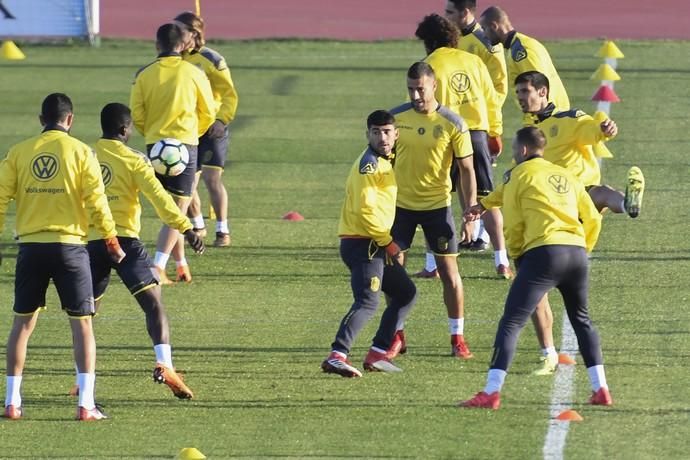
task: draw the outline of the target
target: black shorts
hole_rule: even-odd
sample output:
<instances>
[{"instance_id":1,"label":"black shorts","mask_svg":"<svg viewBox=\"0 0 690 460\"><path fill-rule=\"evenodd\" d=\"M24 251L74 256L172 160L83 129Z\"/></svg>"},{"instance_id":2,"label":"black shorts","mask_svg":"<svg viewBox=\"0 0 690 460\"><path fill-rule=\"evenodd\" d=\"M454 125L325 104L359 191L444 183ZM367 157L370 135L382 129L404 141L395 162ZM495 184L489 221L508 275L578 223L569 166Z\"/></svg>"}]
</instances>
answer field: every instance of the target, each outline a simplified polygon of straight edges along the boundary
<instances>
[{"instance_id":1,"label":"black shorts","mask_svg":"<svg viewBox=\"0 0 690 460\"><path fill-rule=\"evenodd\" d=\"M151 287L159 284L159 277L147 252L144 245L139 239L124 237L119 237L120 246L127 256L118 264L114 264L108 254L104 240L90 240L87 246L90 262L94 296L98 299L102 298L109 283L111 270L114 268L120 278L132 295L136 294Z\"/></svg>"},{"instance_id":2,"label":"black shorts","mask_svg":"<svg viewBox=\"0 0 690 460\"><path fill-rule=\"evenodd\" d=\"M60 299L62 309L70 316L92 316L95 312L93 291L92 287L88 253L85 245L56 243L20 243L16 262L14 311L21 315L30 315L46 305L46 293L49 281L53 280Z\"/></svg>"},{"instance_id":3,"label":"black shorts","mask_svg":"<svg viewBox=\"0 0 690 460\"><path fill-rule=\"evenodd\" d=\"M482 197L486 196L494 189L493 174L493 168L488 143L488 139L486 131L479 131L475 130L470 132L473 154L473 161L478 197ZM454 161L451 168L451 178L453 191L457 190L457 185L459 177L459 170L456 162Z\"/></svg>"},{"instance_id":4,"label":"black shorts","mask_svg":"<svg viewBox=\"0 0 690 460\"><path fill-rule=\"evenodd\" d=\"M197 160L197 171L200 171L204 167L214 168L223 170L224 169L227 156L229 143L229 130L227 126L224 132L224 136L220 138L212 138L206 134L199 138L199 142Z\"/></svg>"},{"instance_id":5,"label":"black shorts","mask_svg":"<svg viewBox=\"0 0 690 460\"><path fill-rule=\"evenodd\" d=\"M418 224L422 227L426 239L432 252L437 255L457 255L458 244L457 235L451 209L447 207L426 211L416 211L396 207L396 215L391 231L392 237L402 250L410 249Z\"/></svg>"},{"instance_id":6,"label":"black shorts","mask_svg":"<svg viewBox=\"0 0 690 460\"><path fill-rule=\"evenodd\" d=\"M189 154L189 162L186 168L181 174L172 177L160 175L156 172L156 176L167 191L173 195L180 197L191 197L194 183L197 164L197 145L183 144L187 147ZM147 153L149 153L154 144L147 144Z\"/></svg>"}]
</instances>

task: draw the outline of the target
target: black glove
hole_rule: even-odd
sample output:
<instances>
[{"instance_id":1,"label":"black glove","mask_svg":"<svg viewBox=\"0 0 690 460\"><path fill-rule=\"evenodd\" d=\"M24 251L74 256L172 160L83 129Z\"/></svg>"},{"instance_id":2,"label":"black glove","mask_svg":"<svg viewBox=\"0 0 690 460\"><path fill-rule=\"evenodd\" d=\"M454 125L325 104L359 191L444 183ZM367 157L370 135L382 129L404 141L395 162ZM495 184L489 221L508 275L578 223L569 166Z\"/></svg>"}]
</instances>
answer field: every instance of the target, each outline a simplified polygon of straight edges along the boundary
<instances>
[{"instance_id":1,"label":"black glove","mask_svg":"<svg viewBox=\"0 0 690 460\"><path fill-rule=\"evenodd\" d=\"M189 244L196 254L203 254L205 247L202 239L191 229L185 231L184 234L186 240Z\"/></svg>"}]
</instances>

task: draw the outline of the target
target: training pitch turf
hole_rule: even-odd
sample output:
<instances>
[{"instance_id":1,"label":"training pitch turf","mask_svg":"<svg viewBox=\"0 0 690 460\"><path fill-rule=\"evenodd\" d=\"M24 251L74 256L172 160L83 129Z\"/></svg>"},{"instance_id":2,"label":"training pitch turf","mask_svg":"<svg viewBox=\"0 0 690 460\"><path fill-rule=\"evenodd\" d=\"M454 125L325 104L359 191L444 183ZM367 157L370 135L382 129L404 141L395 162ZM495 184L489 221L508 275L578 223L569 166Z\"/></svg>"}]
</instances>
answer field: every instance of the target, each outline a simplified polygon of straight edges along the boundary
<instances>
[{"instance_id":1,"label":"training pitch turf","mask_svg":"<svg viewBox=\"0 0 690 460\"><path fill-rule=\"evenodd\" d=\"M321 373L320 368L341 318L351 303L348 275L338 256L336 229L347 171L364 146L365 118L372 109L393 107L405 99L405 69L424 52L417 42L354 43L294 41L263 41L210 44L226 55L240 95L239 116L233 124L230 159L225 180L229 188L233 244L230 249L210 249L201 257L190 255L194 283L162 289L172 323L174 359L197 396L193 401L177 401L166 388L151 382L154 359L141 312L119 281L111 285L95 323L98 347L97 397L112 419L91 424L73 422L75 400L66 395L74 380L69 329L53 289L31 342L23 388L25 420L0 422L0 458L171 458L184 447L195 447L211 458L540 458L548 426L553 379L531 377L538 355L533 329L526 327L503 393L503 406L499 411L459 410L453 405L481 389L508 283L494 278L491 253L461 255L459 262L466 288L466 336L476 358L465 363L450 358L446 323L439 281L419 281L420 298L407 326L410 353L396 361L405 371L397 375L367 374L362 379L349 380ZM564 458L685 458L690 437L688 373L690 273L687 234L688 210L687 113L690 42L636 42L618 42L626 57L618 63L622 80L614 86L622 101L611 109L621 133L609 146L616 156L603 164L604 181L621 189L627 169L635 163L644 170L647 181L644 208L638 220L608 214L592 261L591 314L601 333L608 380L616 404L611 409L585 406L590 387L580 358L576 367L572 405L585 419L569 428ZM134 72L155 56L151 42L104 41L102 48L24 46L27 61L0 61L2 95L0 151L40 130L37 117L42 98L53 90L69 93L75 105L74 135L91 143L98 137L98 112L107 101L127 102ZM575 107L594 112L590 98L599 84L589 79L601 61L593 56L601 44L597 41L547 42ZM15 245L11 239L14 216L8 215L2 242L0 337L6 337L12 318ZM505 108L505 145L518 126L519 114L510 98ZM359 366L376 325L374 320L357 341L352 360ZM159 225L147 204L142 237L152 247ZM423 248L418 237L408 270L421 269ZM563 309L557 295L552 295L558 343ZM280 216L294 209L306 217L303 222L284 222ZM506 155L499 160L498 175L510 164ZM131 145L143 149L142 137L134 138Z\"/></svg>"}]
</instances>

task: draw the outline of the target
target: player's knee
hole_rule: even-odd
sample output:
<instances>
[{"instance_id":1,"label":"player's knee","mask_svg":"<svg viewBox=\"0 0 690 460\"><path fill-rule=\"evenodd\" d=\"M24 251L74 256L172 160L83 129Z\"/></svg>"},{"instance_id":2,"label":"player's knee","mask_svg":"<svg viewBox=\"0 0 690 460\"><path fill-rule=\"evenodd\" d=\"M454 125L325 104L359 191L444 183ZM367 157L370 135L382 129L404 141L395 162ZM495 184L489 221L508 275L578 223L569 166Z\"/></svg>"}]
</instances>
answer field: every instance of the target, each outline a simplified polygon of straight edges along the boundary
<instances>
[{"instance_id":1,"label":"player's knee","mask_svg":"<svg viewBox=\"0 0 690 460\"><path fill-rule=\"evenodd\" d=\"M438 268L438 272L442 282L446 287L456 289L461 286L461 279L459 274L457 270L450 270L446 267L442 268L439 264Z\"/></svg>"},{"instance_id":2,"label":"player's knee","mask_svg":"<svg viewBox=\"0 0 690 460\"><path fill-rule=\"evenodd\" d=\"M155 288L150 288L136 294L136 298L142 310L146 313L154 313L160 311L164 309L161 298L160 294L160 290Z\"/></svg>"},{"instance_id":3,"label":"player's knee","mask_svg":"<svg viewBox=\"0 0 690 460\"><path fill-rule=\"evenodd\" d=\"M417 289L415 285L410 282L409 285L403 286L400 291L399 295L400 303L403 305L407 305L411 304L415 302L417 297Z\"/></svg>"}]
</instances>

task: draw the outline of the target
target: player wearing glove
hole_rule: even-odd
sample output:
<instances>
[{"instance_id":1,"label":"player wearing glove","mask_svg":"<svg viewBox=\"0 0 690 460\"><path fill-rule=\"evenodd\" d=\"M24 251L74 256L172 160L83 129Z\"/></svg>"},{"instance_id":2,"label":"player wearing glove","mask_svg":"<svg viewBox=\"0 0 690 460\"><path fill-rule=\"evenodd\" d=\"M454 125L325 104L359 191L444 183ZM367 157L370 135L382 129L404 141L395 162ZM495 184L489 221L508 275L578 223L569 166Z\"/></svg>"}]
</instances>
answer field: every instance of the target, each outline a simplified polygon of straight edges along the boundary
<instances>
[{"instance_id":1,"label":"player wearing glove","mask_svg":"<svg viewBox=\"0 0 690 460\"><path fill-rule=\"evenodd\" d=\"M187 230L183 232L185 239L196 254L203 254L205 248L203 240L199 237L198 233L191 229L192 230Z\"/></svg>"},{"instance_id":2,"label":"player wearing glove","mask_svg":"<svg viewBox=\"0 0 690 460\"><path fill-rule=\"evenodd\" d=\"M178 398L189 399L194 395L174 370L170 342L169 322L161 297L160 281L143 243L139 239L141 207L139 199L140 192L150 201L156 212L166 225L183 233L188 243L198 255L204 252L204 244L192 229L192 224L179 209L158 180L146 156L126 146L132 131L132 119L130 109L122 104L110 103L103 108L101 115L102 138L95 145L96 154L103 174L103 180L119 236L119 241L127 255L118 262L114 257L120 248L116 241L99 239L97 234L91 233L88 246L91 264L96 306L99 307L109 282L110 273L113 268L137 301L145 314L148 333L153 343L157 363L154 372L154 380L160 383L166 383Z\"/></svg>"},{"instance_id":3,"label":"player wearing glove","mask_svg":"<svg viewBox=\"0 0 690 460\"><path fill-rule=\"evenodd\" d=\"M92 316L95 311L93 291L89 269L89 257L85 246L89 221L99 238L110 241L110 252L117 261L124 257L117 240L115 226L104 191L100 168L90 147L69 135L73 120L73 107L69 96L54 92L44 99L40 116L43 132L39 135L15 145L0 164L0 228L4 227L4 219L10 199L16 202L16 232L19 248L16 265L14 310L16 314L7 344L7 387L4 416L11 419L22 418L21 386L28 343L37 322L38 311L46 305L46 290L52 278L63 308L70 318L79 389L77 420L99 420L105 417L96 406L94 399L96 346L92 326Z\"/></svg>"},{"instance_id":4,"label":"player wearing glove","mask_svg":"<svg viewBox=\"0 0 690 460\"><path fill-rule=\"evenodd\" d=\"M385 293L389 300L371 347L364 360L364 369L369 371L398 372L402 370L391 362L391 356L386 353L395 341L397 325L410 311L416 299L416 288L397 259L402 249L392 239L390 232L394 218L397 189L396 179L392 169L393 149L398 133L393 116L388 111L378 110L369 115L367 122L367 137L369 145L354 163L346 183L346 197L342 208L338 231L340 238L340 253L342 259L350 271L354 302L342 320L331 347L331 352L321 365L323 372L339 374L344 377L361 377L362 373L349 362L348 355L356 337L377 309L381 292Z\"/></svg>"}]
</instances>

